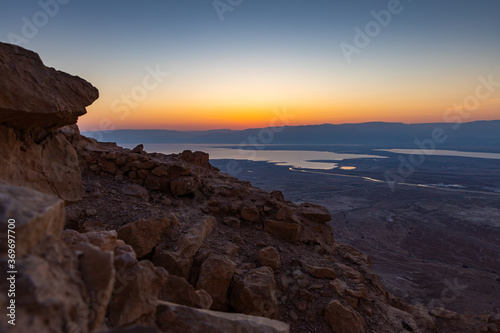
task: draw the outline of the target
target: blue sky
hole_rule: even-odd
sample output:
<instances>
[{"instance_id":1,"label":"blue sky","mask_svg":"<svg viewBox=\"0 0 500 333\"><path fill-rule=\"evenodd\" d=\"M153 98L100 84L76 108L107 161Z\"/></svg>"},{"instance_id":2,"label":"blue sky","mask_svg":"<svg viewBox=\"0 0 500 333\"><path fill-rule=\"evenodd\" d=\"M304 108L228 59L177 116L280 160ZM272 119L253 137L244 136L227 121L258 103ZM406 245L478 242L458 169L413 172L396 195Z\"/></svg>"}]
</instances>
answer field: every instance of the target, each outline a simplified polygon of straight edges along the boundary
<instances>
[{"instance_id":1,"label":"blue sky","mask_svg":"<svg viewBox=\"0 0 500 333\"><path fill-rule=\"evenodd\" d=\"M222 22L212 1L58 0L27 1L3 0L0 16L0 41L11 42L14 35L24 37L22 46L38 52L47 65L85 78L100 89L101 99L92 106L81 126L91 129L104 117L110 117L119 129L134 126L188 129L193 128L242 127L265 124L271 108L286 104L297 113L296 123L351 122L379 120L411 122L440 121L445 107L460 102L476 88L478 77L492 74L500 79L500 2L492 0L476 2L461 0L426 1L406 0L399 2L399 14L393 14L387 27L381 27L368 46L361 48L347 60L339 44L343 42L354 46L355 26L364 31L367 23L375 20L371 13L386 10L392 1L373 1L323 0L319 1L285 0L278 1L246 0L235 6L228 5L239 1L220 0L233 9L224 13ZM141 83L147 66L164 68L170 75L147 99L132 109L126 121L109 112L114 101ZM499 119L499 94L497 90L489 101L481 101L482 109L469 119ZM27 39L22 33L27 20L39 30ZM57 3L58 13L44 22L44 7L53 9Z\"/></svg>"}]
</instances>

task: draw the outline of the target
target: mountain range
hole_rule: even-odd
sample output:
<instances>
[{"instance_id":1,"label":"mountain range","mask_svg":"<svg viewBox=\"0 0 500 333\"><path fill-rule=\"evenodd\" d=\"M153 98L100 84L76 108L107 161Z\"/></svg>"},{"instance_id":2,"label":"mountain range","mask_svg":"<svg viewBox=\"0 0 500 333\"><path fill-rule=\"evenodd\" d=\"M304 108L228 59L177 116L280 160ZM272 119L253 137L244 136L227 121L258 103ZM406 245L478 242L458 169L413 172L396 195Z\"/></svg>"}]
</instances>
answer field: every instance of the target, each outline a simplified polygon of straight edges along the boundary
<instances>
[{"instance_id":1,"label":"mountain range","mask_svg":"<svg viewBox=\"0 0 500 333\"><path fill-rule=\"evenodd\" d=\"M433 135L438 134L440 148L460 147L461 149L484 148L494 149L500 147L500 119L491 121L478 121L460 124L454 123L431 123L413 124L378 122L334 125L330 124L257 128L242 130L231 130L227 129L199 131L183 131L151 129L138 130L134 129L123 129L105 132L93 131L82 132L83 135L95 138L102 141L123 143L203 143L226 144L256 143L261 144L316 144L380 146L405 147L412 145L417 141L433 140Z\"/></svg>"}]
</instances>

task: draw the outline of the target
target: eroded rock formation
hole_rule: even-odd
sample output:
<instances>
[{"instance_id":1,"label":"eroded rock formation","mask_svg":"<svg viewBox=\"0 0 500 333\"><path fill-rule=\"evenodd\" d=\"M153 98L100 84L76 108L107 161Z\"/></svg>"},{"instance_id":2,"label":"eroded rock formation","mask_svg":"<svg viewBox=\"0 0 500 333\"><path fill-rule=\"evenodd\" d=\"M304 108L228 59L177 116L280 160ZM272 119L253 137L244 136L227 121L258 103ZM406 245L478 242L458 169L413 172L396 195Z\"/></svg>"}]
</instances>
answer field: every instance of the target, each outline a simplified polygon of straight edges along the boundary
<instances>
[{"instance_id":1,"label":"eroded rock formation","mask_svg":"<svg viewBox=\"0 0 500 333\"><path fill-rule=\"evenodd\" d=\"M42 192L54 194L67 202L75 202L81 199L82 187L78 158L74 149L67 140L64 134L56 129L62 126L76 124L78 117L86 113L85 108L98 98L98 90L83 79L46 67L36 53L8 44L0 43L0 150L2 154L2 163L0 163L0 182L32 188Z\"/></svg>"}]
</instances>

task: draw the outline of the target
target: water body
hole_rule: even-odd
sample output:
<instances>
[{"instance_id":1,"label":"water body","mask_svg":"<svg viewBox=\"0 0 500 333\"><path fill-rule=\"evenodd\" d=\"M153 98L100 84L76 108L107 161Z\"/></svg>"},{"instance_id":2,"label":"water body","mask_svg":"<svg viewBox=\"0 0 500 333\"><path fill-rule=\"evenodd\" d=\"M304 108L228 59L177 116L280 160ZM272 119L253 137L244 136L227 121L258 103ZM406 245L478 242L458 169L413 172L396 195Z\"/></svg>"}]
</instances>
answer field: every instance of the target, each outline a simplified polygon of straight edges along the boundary
<instances>
[{"instance_id":1,"label":"water body","mask_svg":"<svg viewBox=\"0 0 500 333\"><path fill-rule=\"evenodd\" d=\"M382 151L394 153L399 154L422 155L446 156L476 158L489 159L500 159L500 153L495 153L473 152L468 152L448 150L430 150L408 149L373 149L376 151Z\"/></svg>"},{"instance_id":2,"label":"water body","mask_svg":"<svg viewBox=\"0 0 500 333\"><path fill-rule=\"evenodd\" d=\"M286 150L273 150L269 147L265 150L243 149L238 149L239 145L234 145L233 148L227 148L229 145L220 146L211 144L144 144L144 149L149 152L154 152L166 154L180 153L184 150L199 151L207 152L210 156L210 160L224 159L263 161L279 165L297 168L326 170L338 168L338 163L325 161L339 161L364 158L373 159L380 159L388 157L375 155L337 153L324 151ZM122 146L126 148L134 148L135 144L123 144ZM341 167L341 169L348 170L352 170L356 168L352 167Z\"/></svg>"}]
</instances>

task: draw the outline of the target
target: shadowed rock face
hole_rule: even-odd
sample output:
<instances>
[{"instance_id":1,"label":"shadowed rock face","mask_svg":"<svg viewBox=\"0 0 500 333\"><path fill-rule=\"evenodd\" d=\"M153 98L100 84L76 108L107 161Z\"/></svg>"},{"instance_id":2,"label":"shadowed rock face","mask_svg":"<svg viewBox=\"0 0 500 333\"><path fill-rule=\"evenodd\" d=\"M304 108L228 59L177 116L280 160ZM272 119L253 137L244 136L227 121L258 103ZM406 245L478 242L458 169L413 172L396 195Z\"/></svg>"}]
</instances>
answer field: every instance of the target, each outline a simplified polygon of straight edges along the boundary
<instances>
[{"instance_id":1,"label":"shadowed rock face","mask_svg":"<svg viewBox=\"0 0 500 333\"><path fill-rule=\"evenodd\" d=\"M0 250L0 254L7 254L7 221L12 218L15 222L15 227L13 235L16 233L22 235L17 238L15 251L20 256L30 253L32 249L41 242L49 235L60 237L64 226L64 205L58 198L40 193L23 187L0 185L0 224L1 230L0 237L1 241Z\"/></svg>"},{"instance_id":2,"label":"shadowed rock face","mask_svg":"<svg viewBox=\"0 0 500 333\"><path fill-rule=\"evenodd\" d=\"M76 153L65 137L57 128L67 125L76 124L78 117L86 113L85 107L93 103L98 97L98 90L85 80L45 66L37 54L10 44L0 43L0 149L2 153L2 163L0 163L0 183L24 186L60 197L68 203L75 202L81 199L81 176Z\"/></svg>"},{"instance_id":3,"label":"shadowed rock face","mask_svg":"<svg viewBox=\"0 0 500 333\"><path fill-rule=\"evenodd\" d=\"M65 219L64 206L62 201L52 196L29 189L15 186L0 186L0 243L2 247L0 254L0 266L4 269L13 264L11 255L4 246L7 242L6 237L7 224L8 218L14 220L15 228L11 228L9 245L15 235L15 294L16 316L15 326L8 324L6 320L0 321L0 332L58 332L63 328L78 327L80 332L86 333L89 315L87 304L87 294L79 271L77 267L77 258L60 239ZM7 293L3 292L0 298L0 305L4 310L10 304ZM0 282L0 290L6 291L13 288L8 280L4 277Z\"/></svg>"},{"instance_id":4,"label":"shadowed rock face","mask_svg":"<svg viewBox=\"0 0 500 333\"><path fill-rule=\"evenodd\" d=\"M52 128L75 124L79 116L86 113L85 107L93 103L98 97L98 90L86 81L78 77L67 74L45 66L39 56L35 53L10 44L0 43L0 123L19 129L29 129L39 127Z\"/></svg>"},{"instance_id":5,"label":"shadowed rock face","mask_svg":"<svg viewBox=\"0 0 500 333\"><path fill-rule=\"evenodd\" d=\"M43 129L19 130L0 125L0 150L2 154L2 163L0 163L0 182L21 186L25 186L42 192L55 195L68 202L75 202L81 199L82 186L77 154L74 149L63 134L59 132L51 133L46 133Z\"/></svg>"}]
</instances>

